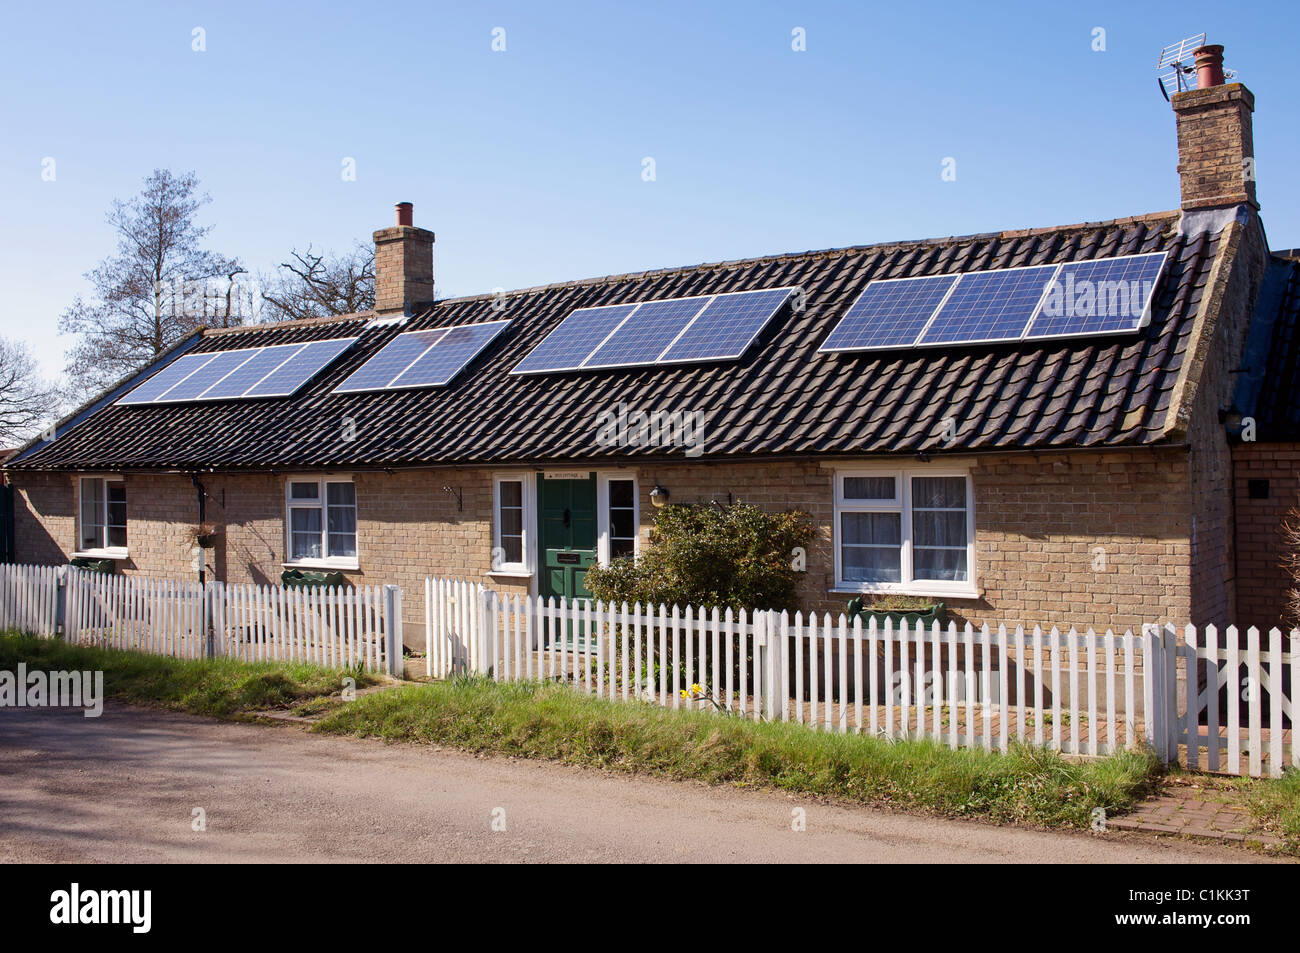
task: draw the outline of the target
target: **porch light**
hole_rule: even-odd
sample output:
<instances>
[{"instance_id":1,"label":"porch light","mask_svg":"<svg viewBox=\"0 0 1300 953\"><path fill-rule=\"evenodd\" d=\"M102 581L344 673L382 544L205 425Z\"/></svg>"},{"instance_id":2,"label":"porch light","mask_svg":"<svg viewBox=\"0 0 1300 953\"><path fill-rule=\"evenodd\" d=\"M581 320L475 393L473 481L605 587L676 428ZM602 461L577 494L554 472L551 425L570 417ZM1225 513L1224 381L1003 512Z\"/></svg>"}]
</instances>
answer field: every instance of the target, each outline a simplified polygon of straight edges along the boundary
<instances>
[{"instance_id":1,"label":"porch light","mask_svg":"<svg viewBox=\"0 0 1300 953\"><path fill-rule=\"evenodd\" d=\"M656 483L650 493L650 499L653 506L659 508L667 504L670 494L667 489Z\"/></svg>"}]
</instances>

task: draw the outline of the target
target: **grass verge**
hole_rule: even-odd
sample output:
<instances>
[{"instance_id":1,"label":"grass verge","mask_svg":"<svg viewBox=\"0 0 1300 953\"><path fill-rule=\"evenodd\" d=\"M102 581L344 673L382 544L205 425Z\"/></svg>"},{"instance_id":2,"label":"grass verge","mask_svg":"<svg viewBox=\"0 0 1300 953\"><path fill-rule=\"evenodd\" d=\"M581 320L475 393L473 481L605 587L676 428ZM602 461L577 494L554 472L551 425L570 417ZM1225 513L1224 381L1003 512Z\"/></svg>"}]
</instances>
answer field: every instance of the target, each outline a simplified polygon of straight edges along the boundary
<instances>
[{"instance_id":1,"label":"grass verge","mask_svg":"<svg viewBox=\"0 0 1300 953\"><path fill-rule=\"evenodd\" d=\"M1245 803L1263 830L1282 838L1291 853L1300 852L1300 770L1288 769L1281 778L1256 779L1246 791Z\"/></svg>"},{"instance_id":2,"label":"grass verge","mask_svg":"<svg viewBox=\"0 0 1300 953\"><path fill-rule=\"evenodd\" d=\"M1127 810L1151 788L1161 768L1156 758L1132 751L1097 761L1070 762L1050 752L1019 746L1008 754L950 748L927 741L890 742L862 736L827 733L788 723L760 723L704 712L673 711L646 704L603 701L551 683L496 683L480 678L464 678L445 683L406 686L360 698L326 716L313 730L393 740L442 744L476 752L490 752L720 784L751 785L929 813L1046 826L1088 827L1097 807L1113 815Z\"/></svg>"},{"instance_id":3,"label":"grass verge","mask_svg":"<svg viewBox=\"0 0 1300 953\"><path fill-rule=\"evenodd\" d=\"M24 661L29 669L103 671L105 695L125 702L176 709L209 716L230 717L259 711L312 703L342 691L345 676L353 678L358 688L379 681L375 676L349 669L329 669L305 664L276 662L245 662L232 659L189 661L134 652L71 645L59 640L10 634L0 635L0 669L15 671L18 663Z\"/></svg>"}]
</instances>

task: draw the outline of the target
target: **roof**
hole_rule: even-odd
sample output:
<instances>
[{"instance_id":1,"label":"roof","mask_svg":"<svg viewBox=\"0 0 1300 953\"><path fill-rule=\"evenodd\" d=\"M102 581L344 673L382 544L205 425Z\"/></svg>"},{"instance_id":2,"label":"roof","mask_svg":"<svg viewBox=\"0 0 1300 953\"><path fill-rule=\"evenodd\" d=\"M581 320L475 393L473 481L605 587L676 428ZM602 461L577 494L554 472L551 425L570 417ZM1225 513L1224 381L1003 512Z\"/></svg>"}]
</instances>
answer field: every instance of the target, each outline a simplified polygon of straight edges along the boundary
<instances>
[{"instance_id":1,"label":"roof","mask_svg":"<svg viewBox=\"0 0 1300 953\"><path fill-rule=\"evenodd\" d=\"M1202 292L1223 233L1179 235L1177 211L1099 223L820 251L607 277L527 289L508 296L502 313L489 295L439 301L403 324L367 329L370 315L207 332L192 353L360 334L359 344L293 397L267 400L142 406L103 405L48 444L27 450L16 467L71 470L354 468L684 458L683 449L601 447L597 440L597 415L622 403L632 410L704 411L703 461L761 456L898 454L1149 445L1166 441L1166 418ZM868 281L1153 252L1172 252L1149 326L1135 335L911 351L819 355L816 350ZM573 309L595 305L799 284L807 294L806 311L780 313L742 360L723 363L513 376L508 372ZM400 332L503 318L515 323L446 388L334 395L332 389ZM944 419L956 423L956 440L945 441ZM356 437L348 441L344 418L352 418Z\"/></svg>"},{"instance_id":2,"label":"roof","mask_svg":"<svg viewBox=\"0 0 1300 953\"><path fill-rule=\"evenodd\" d=\"M1300 402L1295 399L1300 390L1300 260L1289 260L1274 254L1270 260L1252 324L1264 325L1264 344L1256 354L1249 349L1244 360L1247 372L1260 369L1257 400L1252 408L1249 400L1237 399L1238 408L1256 420L1256 439L1262 441L1300 441Z\"/></svg>"}]
</instances>

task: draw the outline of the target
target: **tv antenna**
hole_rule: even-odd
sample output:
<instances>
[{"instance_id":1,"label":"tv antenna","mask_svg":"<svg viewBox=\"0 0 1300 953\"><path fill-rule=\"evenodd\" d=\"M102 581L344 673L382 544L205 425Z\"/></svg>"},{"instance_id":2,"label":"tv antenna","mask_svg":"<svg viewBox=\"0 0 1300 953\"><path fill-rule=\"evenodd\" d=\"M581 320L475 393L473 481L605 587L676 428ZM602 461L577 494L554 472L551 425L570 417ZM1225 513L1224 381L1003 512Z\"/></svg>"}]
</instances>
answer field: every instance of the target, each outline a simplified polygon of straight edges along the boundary
<instances>
[{"instance_id":1,"label":"tv antenna","mask_svg":"<svg viewBox=\"0 0 1300 953\"><path fill-rule=\"evenodd\" d=\"M1197 89L1197 73L1194 54L1195 50L1205 45L1207 35L1203 32L1161 49L1157 65L1158 77L1162 94L1168 102L1171 94ZM1235 78L1235 71L1224 70L1225 79Z\"/></svg>"}]
</instances>

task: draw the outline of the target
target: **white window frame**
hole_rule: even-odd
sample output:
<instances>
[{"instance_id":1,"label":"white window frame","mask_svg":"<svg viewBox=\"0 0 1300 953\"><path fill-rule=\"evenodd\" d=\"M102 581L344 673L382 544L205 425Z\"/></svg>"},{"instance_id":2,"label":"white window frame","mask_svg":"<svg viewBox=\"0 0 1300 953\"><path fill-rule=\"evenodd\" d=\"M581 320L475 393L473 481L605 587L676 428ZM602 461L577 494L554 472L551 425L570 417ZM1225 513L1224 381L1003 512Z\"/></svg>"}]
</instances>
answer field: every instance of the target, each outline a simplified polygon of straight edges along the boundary
<instances>
[{"instance_id":1,"label":"white window frame","mask_svg":"<svg viewBox=\"0 0 1300 953\"><path fill-rule=\"evenodd\" d=\"M929 597L977 598L979 594L975 542L975 500L973 480L968 469L947 467L860 466L833 469L833 544L835 592L896 594ZM960 477L966 480L967 518L966 537L967 581L917 580L913 578L913 525L911 481L913 477ZM841 514L854 512L891 512L900 514L901 547L900 562L900 583L847 581L843 576L841 539ZM844 500L843 483L846 477L895 477L896 499L889 501Z\"/></svg>"},{"instance_id":2,"label":"white window frame","mask_svg":"<svg viewBox=\"0 0 1300 953\"><path fill-rule=\"evenodd\" d=\"M537 473L533 471L505 471L493 474L492 513L492 552L502 551L500 507L501 496L500 485L504 482L521 482L522 524L521 561L490 567L487 575L491 577L516 578L533 578L536 571L536 507Z\"/></svg>"},{"instance_id":3,"label":"white window frame","mask_svg":"<svg viewBox=\"0 0 1300 953\"><path fill-rule=\"evenodd\" d=\"M621 480L631 481L633 485L634 557L639 557L642 547L640 515L640 489L636 470L599 470L597 474L597 511L598 537L597 558L600 565L607 566L611 563L611 546L609 485L610 481Z\"/></svg>"},{"instance_id":4,"label":"white window frame","mask_svg":"<svg viewBox=\"0 0 1300 953\"><path fill-rule=\"evenodd\" d=\"M76 509L75 530L76 534L73 557L120 559L127 559L130 538L128 517L128 547L107 546L85 549L80 548L83 537L82 528L82 500L84 480L101 479L107 483L126 483L123 474L87 473L76 475ZM101 516L105 542L107 543L108 517L107 511L108 503L108 496L106 487Z\"/></svg>"},{"instance_id":5,"label":"white window frame","mask_svg":"<svg viewBox=\"0 0 1300 953\"><path fill-rule=\"evenodd\" d=\"M356 484L351 474L301 474L286 477L284 488L284 547L285 561L281 564L287 568L347 570L360 570L360 497L356 490ZM323 558L312 558L296 559L292 558L292 524L291 509L312 509L305 501L292 501L291 490L294 483L316 483L319 488L318 500L314 502L321 513L322 552L328 554ZM328 524L328 491L326 486L331 483L349 483L353 485L356 514L356 555L328 556L329 531Z\"/></svg>"}]
</instances>

